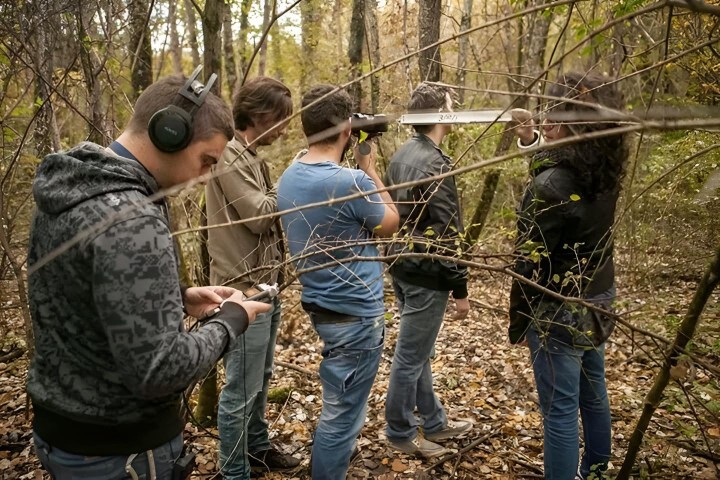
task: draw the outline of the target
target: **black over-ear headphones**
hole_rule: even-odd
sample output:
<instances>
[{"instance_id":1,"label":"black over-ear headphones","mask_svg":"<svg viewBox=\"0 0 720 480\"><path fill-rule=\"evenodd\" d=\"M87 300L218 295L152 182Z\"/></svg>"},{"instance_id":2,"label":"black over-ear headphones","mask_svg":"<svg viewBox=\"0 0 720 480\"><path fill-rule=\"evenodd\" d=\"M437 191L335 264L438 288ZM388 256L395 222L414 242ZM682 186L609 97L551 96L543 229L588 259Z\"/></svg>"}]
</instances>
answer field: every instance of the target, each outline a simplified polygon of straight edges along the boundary
<instances>
[{"instance_id":1,"label":"black over-ear headphones","mask_svg":"<svg viewBox=\"0 0 720 480\"><path fill-rule=\"evenodd\" d=\"M203 66L198 66L179 91L178 95L191 101L193 105L188 111L176 104L172 104L154 113L148 124L148 134L155 147L164 152L171 153L184 149L191 141L193 130L193 116L202 104L217 78L213 72L205 86L197 80Z\"/></svg>"}]
</instances>

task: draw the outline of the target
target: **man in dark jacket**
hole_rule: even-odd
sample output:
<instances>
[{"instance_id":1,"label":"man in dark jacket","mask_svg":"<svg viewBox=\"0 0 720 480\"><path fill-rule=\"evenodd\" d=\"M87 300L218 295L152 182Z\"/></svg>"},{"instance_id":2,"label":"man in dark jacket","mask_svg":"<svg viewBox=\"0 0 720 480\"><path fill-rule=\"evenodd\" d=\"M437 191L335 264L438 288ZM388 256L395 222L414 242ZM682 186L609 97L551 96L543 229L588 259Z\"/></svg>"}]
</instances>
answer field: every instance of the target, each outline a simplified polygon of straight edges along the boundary
<instances>
[{"instance_id":1,"label":"man in dark jacket","mask_svg":"<svg viewBox=\"0 0 720 480\"><path fill-rule=\"evenodd\" d=\"M55 479L126 478L171 479L176 460L181 457L184 422L181 407L181 392L208 372L232 341L260 313L270 309L265 303L245 302L242 293L227 287L180 288L178 264L162 190L185 183L207 173L220 156L233 131L229 107L200 83L169 76L148 87L139 98L127 129L107 148L85 142L66 152L48 155L39 166L33 188L37 208L32 223L29 251L29 296L36 346L27 385L35 411L33 426L36 451L43 465ZM182 133L175 116L180 109L189 115L186 147L153 128L153 124L173 134ZM183 311L196 318L209 317L207 322L193 333L184 330Z\"/></svg>"},{"instance_id":2,"label":"man in dark jacket","mask_svg":"<svg viewBox=\"0 0 720 480\"><path fill-rule=\"evenodd\" d=\"M438 442L465 434L473 427L470 422L449 420L434 390L430 361L451 291L456 303L455 319L464 319L469 311L466 268L454 262L433 258L399 258L390 268L401 315L400 328L392 364L386 404L387 436L390 446L404 452L433 458L447 452ZM391 246L390 253L423 253L448 257L455 256L462 247L460 234L464 231L456 186L453 176L438 180L433 177L451 171L451 160L438 147L452 127L446 124L430 125L413 125L416 134L395 153L388 168L386 184L391 185L427 179L425 183L411 187L391 191L401 218L400 242ZM446 87L423 83L413 92L409 107L409 111L452 111L451 93ZM417 419L414 413L416 407L421 419ZM423 436L418 435L419 425L423 431Z\"/></svg>"}]
</instances>

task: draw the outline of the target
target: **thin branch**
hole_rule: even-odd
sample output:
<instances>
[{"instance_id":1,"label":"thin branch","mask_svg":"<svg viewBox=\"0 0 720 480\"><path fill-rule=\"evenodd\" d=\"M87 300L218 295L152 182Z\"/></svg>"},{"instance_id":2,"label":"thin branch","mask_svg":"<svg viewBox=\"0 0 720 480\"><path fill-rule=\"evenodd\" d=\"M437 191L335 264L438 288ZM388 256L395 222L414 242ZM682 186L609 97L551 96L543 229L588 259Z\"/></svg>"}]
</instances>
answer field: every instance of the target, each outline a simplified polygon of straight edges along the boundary
<instances>
[{"instance_id":1,"label":"thin branch","mask_svg":"<svg viewBox=\"0 0 720 480\"><path fill-rule=\"evenodd\" d=\"M294 364L275 359L274 363L275 365L294 370L304 374L312 378L316 378L320 375L318 373L299 366Z\"/></svg>"},{"instance_id":2,"label":"thin branch","mask_svg":"<svg viewBox=\"0 0 720 480\"><path fill-rule=\"evenodd\" d=\"M275 23L283 16L299 4L303 0L295 0L293 3L280 13L275 13L275 7L277 0L274 0L273 7L273 15L261 35L260 39L255 47L251 56L248 61L247 65L243 74L242 84L244 84L254 61L260 50L262 44L264 43L269 32Z\"/></svg>"},{"instance_id":3,"label":"thin branch","mask_svg":"<svg viewBox=\"0 0 720 480\"><path fill-rule=\"evenodd\" d=\"M464 454L468 452L485 441L494 436L498 435L501 431L497 430L480 437L474 440L468 445L457 452L446 455L442 457L424 470L424 474L429 474L431 471L449 460L459 457Z\"/></svg>"},{"instance_id":4,"label":"thin branch","mask_svg":"<svg viewBox=\"0 0 720 480\"><path fill-rule=\"evenodd\" d=\"M706 2L699 0L670 0L668 3L673 6L690 10L695 12L702 13L706 13L717 16L720 16L720 6L708 4Z\"/></svg>"}]
</instances>

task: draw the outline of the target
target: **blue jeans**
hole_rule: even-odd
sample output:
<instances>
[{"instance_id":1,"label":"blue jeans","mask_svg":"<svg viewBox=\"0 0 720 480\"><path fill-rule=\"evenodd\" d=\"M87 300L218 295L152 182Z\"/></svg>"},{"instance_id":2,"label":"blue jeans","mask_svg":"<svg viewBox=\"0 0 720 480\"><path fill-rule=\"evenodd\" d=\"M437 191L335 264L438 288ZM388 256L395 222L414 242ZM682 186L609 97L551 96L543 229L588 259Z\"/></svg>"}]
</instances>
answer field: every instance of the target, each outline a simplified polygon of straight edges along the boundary
<instances>
[{"instance_id":1,"label":"blue jeans","mask_svg":"<svg viewBox=\"0 0 720 480\"><path fill-rule=\"evenodd\" d=\"M400 327L391 368L385 411L387 426L386 431L388 439L401 440L411 440L415 438L420 424L414 413L416 408L422 420L423 431L430 433L440 430L447 424L447 418L443 407L433 389L433 378L431 368L431 359L434 355L434 347L444 316L449 296L449 291L436 291L410 284L400 279L393 279L393 285L401 314Z\"/></svg>"},{"instance_id":2,"label":"blue jeans","mask_svg":"<svg viewBox=\"0 0 720 480\"><path fill-rule=\"evenodd\" d=\"M243 335L238 337L223 359L225 370L226 381L219 398L218 417L218 426L220 438L219 460L222 476L228 480L246 480L250 478L250 467L247 455L269 449L268 423L265 419L269 382L272 375L275 346L281 315L280 300L276 298L270 311L258 316Z\"/></svg>"},{"instance_id":3,"label":"blue jeans","mask_svg":"<svg viewBox=\"0 0 720 480\"><path fill-rule=\"evenodd\" d=\"M180 457L183 447L182 433L170 441L152 450L152 459L153 463L151 467L148 452L141 452L136 455L108 456L86 456L67 452L56 448L49 445L36 434L33 435L36 453L42 465L55 480L128 480L136 478L140 480L151 480L151 468L155 470L155 479L160 480L171 480L174 462Z\"/></svg>"},{"instance_id":4,"label":"blue jeans","mask_svg":"<svg viewBox=\"0 0 720 480\"><path fill-rule=\"evenodd\" d=\"M593 348L577 348L542 332L531 326L526 335L531 352L531 359L543 417L544 433L544 470L546 480L573 480L578 470L579 442L578 408L582 418L585 448L579 472L583 478L602 478L602 474L607 468L611 452L611 419L605 379L604 357L605 345ZM568 310L561 315L573 315Z\"/></svg>"},{"instance_id":5,"label":"blue jeans","mask_svg":"<svg viewBox=\"0 0 720 480\"><path fill-rule=\"evenodd\" d=\"M366 418L367 402L379 365L383 348L384 332L384 316L372 317L358 317L357 321L342 323L319 323L314 320L315 315L310 313L316 331L324 343L320 368L320 377L322 385L323 406L314 438L312 453L312 480L344 480L346 475L354 445Z\"/></svg>"}]
</instances>

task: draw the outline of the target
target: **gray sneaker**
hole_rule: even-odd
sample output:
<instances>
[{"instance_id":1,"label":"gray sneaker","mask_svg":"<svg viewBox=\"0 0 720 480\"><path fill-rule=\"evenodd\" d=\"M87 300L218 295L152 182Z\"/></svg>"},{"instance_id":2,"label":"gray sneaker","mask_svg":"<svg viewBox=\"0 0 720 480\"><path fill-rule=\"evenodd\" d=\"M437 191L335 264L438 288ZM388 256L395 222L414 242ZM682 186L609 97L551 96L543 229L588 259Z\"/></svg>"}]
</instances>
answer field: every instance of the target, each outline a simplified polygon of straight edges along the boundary
<instances>
[{"instance_id":1,"label":"gray sneaker","mask_svg":"<svg viewBox=\"0 0 720 480\"><path fill-rule=\"evenodd\" d=\"M449 452L450 451L439 445L427 440L420 435L418 435L412 440L396 440L388 439L389 446L396 450L413 455L418 455L427 458L433 458Z\"/></svg>"},{"instance_id":2,"label":"gray sneaker","mask_svg":"<svg viewBox=\"0 0 720 480\"><path fill-rule=\"evenodd\" d=\"M446 426L440 430L431 433L425 432L424 433L425 438L431 441L435 442L447 440L453 438L459 438L463 437L472 430L473 424L469 421L458 421L448 420Z\"/></svg>"}]
</instances>

